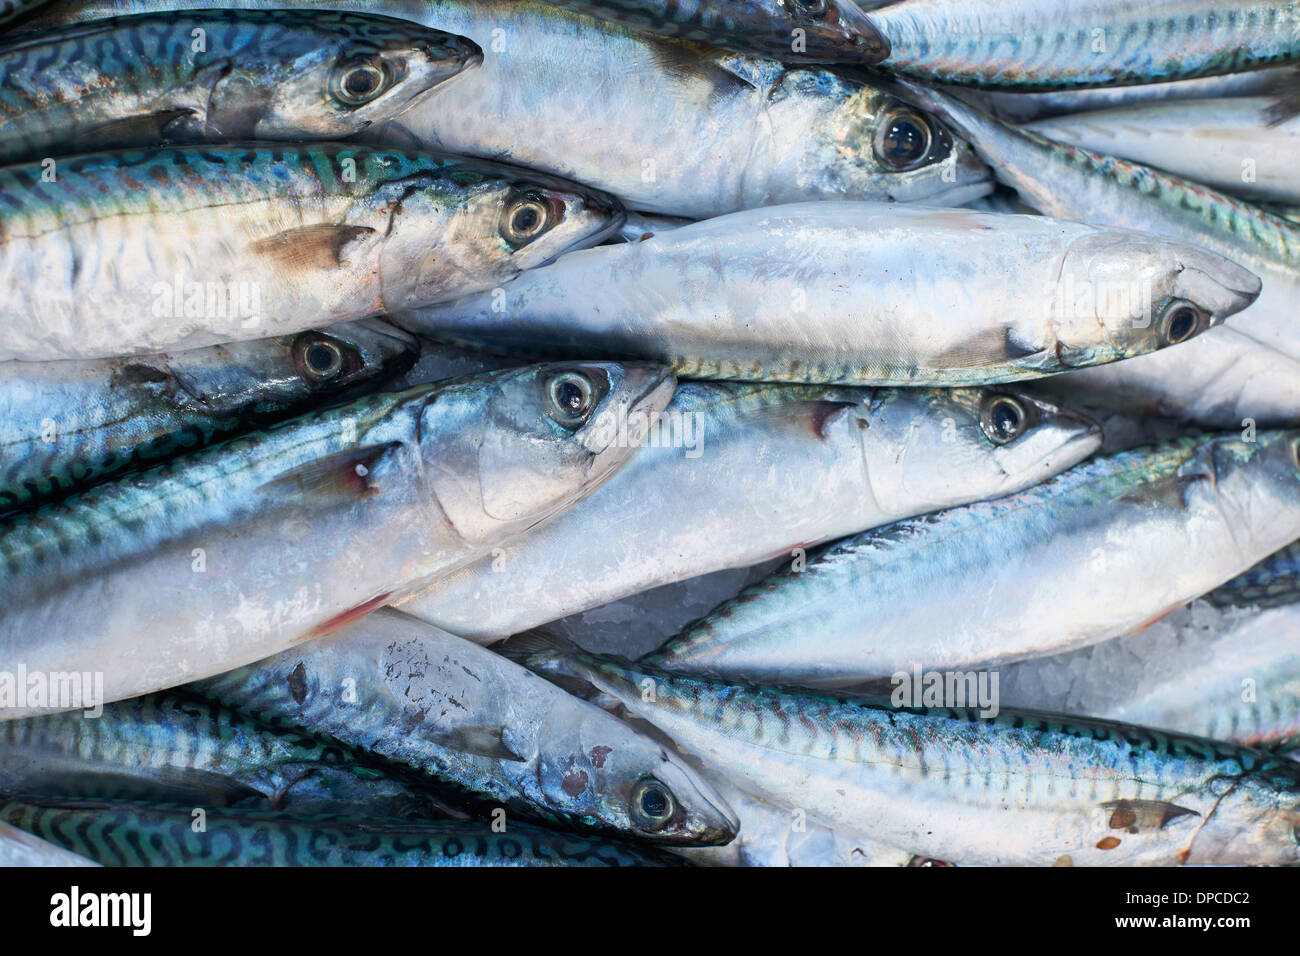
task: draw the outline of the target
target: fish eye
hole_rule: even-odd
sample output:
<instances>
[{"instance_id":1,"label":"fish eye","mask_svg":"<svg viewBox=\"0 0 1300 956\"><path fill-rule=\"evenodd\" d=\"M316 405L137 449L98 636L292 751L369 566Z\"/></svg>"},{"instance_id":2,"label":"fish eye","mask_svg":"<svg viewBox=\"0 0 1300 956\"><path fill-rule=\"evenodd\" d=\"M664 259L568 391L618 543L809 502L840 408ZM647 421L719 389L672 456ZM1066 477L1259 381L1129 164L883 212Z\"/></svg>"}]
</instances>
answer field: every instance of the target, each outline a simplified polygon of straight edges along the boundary
<instances>
[{"instance_id":1,"label":"fish eye","mask_svg":"<svg viewBox=\"0 0 1300 956\"><path fill-rule=\"evenodd\" d=\"M828 9L828 0L783 0L788 11L797 16L818 17L826 13Z\"/></svg>"},{"instance_id":2,"label":"fish eye","mask_svg":"<svg viewBox=\"0 0 1300 956\"><path fill-rule=\"evenodd\" d=\"M647 830L660 830L672 819L676 812L675 800L671 791L663 784L657 780L651 778L640 781L633 790L631 802L632 813L638 825Z\"/></svg>"},{"instance_id":3,"label":"fish eye","mask_svg":"<svg viewBox=\"0 0 1300 956\"><path fill-rule=\"evenodd\" d=\"M918 167L928 156L934 137L932 127L928 119L912 109L903 107L893 109L886 113L876 132L874 147L877 156L883 164L895 170L902 171Z\"/></svg>"},{"instance_id":4,"label":"fish eye","mask_svg":"<svg viewBox=\"0 0 1300 956\"><path fill-rule=\"evenodd\" d=\"M1161 336L1165 345L1174 345L1186 341L1202 331L1207 317L1204 311L1184 300L1175 300L1166 306L1162 317Z\"/></svg>"},{"instance_id":5,"label":"fish eye","mask_svg":"<svg viewBox=\"0 0 1300 956\"><path fill-rule=\"evenodd\" d=\"M985 400L981 413L981 427L988 438L996 444L1005 444L1021 436L1028 426L1028 416L1022 403L1010 396L996 395Z\"/></svg>"},{"instance_id":6,"label":"fish eye","mask_svg":"<svg viewBox=\"0 0 1300 956\"><path fill-rule=\"evenodd\" d=\"M506 203L501 222L501 234L508 242L517 247L527 244L549 229L552 224L552 210L550 204L540 195L533 193L526 193L514 197Z\"/></svg>"},{"instance_id":7,"label":"fish eye","mask_svg":"<svg viewBox=\"0 0 1300 956\"><path fill-rule=\"evenodd\" d=\"M339 345L324 336L313 333L308 333L298 337L293 346L293 355L295 363L305 378L313 382L320 383L336 378L344 370L345 360L343 352Z\"/></svg>"},{"instance_id":8,"label":"fish eye","mask_svg":"<svg viewBox=\"0 0 1300 956\"><path fill-rule=\"evenodd\" d=\"M600 400L597 387L587 375L579 372L569 371L551 376L545 383L546 414L558 424L567 429L573 430L585 423Z\"/></svg>"},{"instance_id":9,"label":"fish eye","mask_svg":"<svg viewBox=\"0 0 1300 956\"><path fill-rule=\"evenodd\" d=\"M377 56L349 61L337 68L333 80L333 95L338 101L347 106L360 106L372 101L385 92L391 83L392 75L385 61Z\"/></svg>"}]
</instances>

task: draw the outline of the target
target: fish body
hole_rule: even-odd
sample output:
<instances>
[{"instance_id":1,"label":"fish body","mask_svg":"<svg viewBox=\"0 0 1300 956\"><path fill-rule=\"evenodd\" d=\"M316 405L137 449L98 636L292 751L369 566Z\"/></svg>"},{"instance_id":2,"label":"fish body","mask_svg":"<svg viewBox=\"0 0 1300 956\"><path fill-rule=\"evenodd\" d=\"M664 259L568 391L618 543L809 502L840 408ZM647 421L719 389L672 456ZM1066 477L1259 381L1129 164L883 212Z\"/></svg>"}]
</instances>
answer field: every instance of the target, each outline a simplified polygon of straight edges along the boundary
<instances>
[{"instance_id":1,"label":"fish body","mask_svg":"<svg viewBox=\"0 0 1300 956\"><path fill-rule=\"evenodd\" d=\"M959 204L988 191L989 173L960 142L902 98L886 82L836 68L790 65L660 38L535 0L345 0L329 6L396 16L471 39L484 50L485 61L388 122L366 131L367 142L505 160L605 190L639 211L700 219L755 206L823 199L891 200ZM54 22L74 22L121 13L194 6L200 0L95 0L56 7ZM305 0L244 0L235 6L299 6ZM209 5L230 6L235 0L206 0Z\"/></svg>"},{"instance_id":2,"label":"fish body","mask_svg":"<svg viewBox=\"0 0 1300 956\"><path fill-rule=\"evenodd\" d=\"M68 26L0 40L0 165L97 150L162 143L254 139L291 140L343 138L397 115L434 87L482 61L482 51L470 40L399 20L365 14L307 10L209 11L147 13Z\"/></svg>"},{"instance_id":3,"label":"fish body","mask_svg":"<svg viewBox=\"0 0 1300 956\"><path fill-rule=\"evenodd\" d=\"M1078 382L1082 388L1099 391L1129 389L1151 393L1162 412L1199 421L1198 411L1209 408L1221 423L1228 409L1244 407L1243 391L1256 394L1257 414L1245 417L1300 420L1293 364L1274 355L1300 361L1300 341L1294 334L1294 303L1300 294L1300 226L1247 202L1142 165L1057 142L1007 125L947 94L914 88L914 92L963 134L996 170L999 178L1045 215L1128 228L1140 228L1217 252L1260 276L1264 285L1260 296L1222 331L1213 329L1179 356L1138 356L1132 365L1105 371L1076 370L1063 388Z\"/></svg>"},{"instance_id":4,"label":"fish body","mask_svg":"<svg viewBox=\"0 0 1300 956\"><path fill-rule=\"evenodd\" d=\"M338 628L425 580L474 558L591 492L632 453L594 429L592 415L660 411L675 385L661 368L634 364L576 364L527 367L376 395L303 416L99 485L63 501L0 521L0 591L7 597L0 618L0 716L12 718L89 705L51 675L86 675L99 702L118 700L229 670ZM25 696L21 670L50 679L36 696Z\"/></svg>"},{"instance_id":5,"label":"fish body","mask_svg":"<svg viewBox=\"0 0 1300 956\"><path fill-rule=\"evenodd\" d=\"M0 168L0 194L7 198L0 216L0 305L11 317L0 359L40 360L111 357L280 335L493 287L565 250L600 238L617 227L621 214L605 197L501 166L324 142L312 145L173 147L85 155L59 161L55 181L43 180L38 166Z\"/></svg>"},{"instance_id":6,"label":"fish body","mask_svg":"<svg viewBox=\"0 0 1300 956\"><path fill-rule=\"evenodd\" d=\"M1300 61L1300 3L1248 0L1156 0L1138 5L1124 0L1073 0L1065 5L1051 0L1011 3L1000 0L903 0L874 13L871 20L889 41L891 53L881 67L936 82L1024 90L1142 84L1242 72Z\"/></svg>"},{"instance_id":7,"label":"fish body","mask_svg":"<svg viewBox=\"0 0 1300 956\"><path fill-rule=\"evenodd\" d=\"M399 603L402 610L460 635L487 642L654 587L730 567L747 567L786 553L796 560L813 545L908 515L1017 490L1065 470L1098 450L1101 435L1094 422L1059 407L994 390L849 389L836 387L692 382L684 384L627 466L580 506ZM1019 414L1020 434L1010 438L992 428L997 410ZM671 502L671 513L647 503Z\"/></svg>"},{"instance_id":8,"label":"fish body","mask_svg":"<svg viewBox=\"0 0 1300 956\"><path fill-rule=\"evenodd\" d=\"M1176 626L1163 621L1143 632L1050 659L1023 662L1002 668L999 680L1001 705L1011 708L1049 709L1055 712L1093 716L1296 755L1300 739L1300 605L1292 604L1269 608L1229 608L1216 612L1197 602Z\"/></svg>"},{"instance_id":9,"label":"fish body","mask_svg":"<svg viewBox=\"0 0 1300 956\"><path fill-rule=\"evenodd\" d=\"M1300 764L1244 748L1108 722L1004 711L989 719L965 709L894 707L884 701L688 677L553 647L545 640L526 634L509 653L529 666L556 679L579 679L670 736L678 745L736 783L781 804L805 809L808 819L858 832L923 857L968 865L1078 865L1291 864L1300 859Z\"/></svg>"},{"instance_id":10,"label":"fish body","mask_svg":"<svg viewBox=\"0 0 1300 956\"><path fill-rule=\"evenodd\" d=\"M1232 605L1269 607L1287 604L1300 600L1300 540L1269 556L1237 577L1223 585L1207 596L1209 602L1222 606Z\"/></svg>"},{"instance_id":11,"label":"fish body","mask_svg":"<svg viewBox=\"0 0 1300 956\"><path fill-rule=\"evenodd\" d=\"M308 728L447 782L474 799L565 826L673 845L708 845L728 842L737 828L729 807L698 774L651 740L591 704L572 697L512 661L386 608L327 638L195 685L197 691L276 723ZM640 798L649 787L669 801L671 810L651 817L641 809Z\"/></svg>"},{"instance_id":12,"label":"fish body","mask_svg":"<svg viewBox=\"0 0 1300 956\"><path fill-rule=\"evenodd\" d=\"M961 386L1011 382L1126 358L1189 340L1255 301L1259 279L1224 258L1142 233L1104 230L1074 222L909 205L837 202L799 204L740 212L625 243L574 252L495 291L407 313L399 320L425 335L464 344L555 353L631 356L662 362L686 377L893 386Z\"/></svg>"},{"instance_id":13,"label":"fish body","mask_svg":"<svg viewBox=\"0 0 1300 956\"><path fill-rule=\"evenodd\" d=\"M888 55L888 44L853 0L727 0L723 2L680 2L676 0L563 0L564 6L595 17L671 38L712 45L785 62L832 63L872 65Z\"/></svg>"},{"instance_id":14,"label":"fish body","mask_svg":"<svg viewBox=\"0 0 1300 956\"><path fill-rule=\"evenodd\" d=\"M1300 433L1260 432L1255 443L1220 437L1185 439L1092 460L1042 484L1009 496L904 521L839 542L798 572L773 576L721 606L648 659L657 666L680 672L824 686L846 686L923 669L956 670L1059 652L1133 632L1235 576L1300 533Z\"/></svg>"},{"instance_id":15,"label":"fish body","mask_svg":"<svg viewBox=\"0 0 1300 956\"><path fill-rule=\"evenodd\" d=\"M0 363L0 510L62 495L135 466L140 467L259 424L266 425L307 407L388 381L411 367L419 353L419 342L392 325L372 319L282 337L130 358Z\"/></svg>"},{"instance_id":16,"label":"fish body","mask_svg":"<svg viewBox=\"0 0 1300 956\"><path fill-rule=\"evenodd\" d=\"M1174 100L1148 106L1102 110L1038 121L1027 127L1045 138L1154 167L1228 193L1281 203L1300 203L1300 116L1275 116L1276 101L1269 97L1241 97L1232 99Z\"/></svg>"},{"instance_id":17,"label":"fish body","mask_svg":"<svg viewBox=\"0 0 1300 956\"><path fill-rule=\"evenodd\" d=\"M222 866L517 867L682 865L677 858L653 849L513 823L506 832L496 832L485 823L396 821L373 817L291 816L230 808L205 810L203 829L195 829L191 809L130 802L82 801L28 803L0 800L0 819L105 866Z\"/></svg>"}]
</instances>

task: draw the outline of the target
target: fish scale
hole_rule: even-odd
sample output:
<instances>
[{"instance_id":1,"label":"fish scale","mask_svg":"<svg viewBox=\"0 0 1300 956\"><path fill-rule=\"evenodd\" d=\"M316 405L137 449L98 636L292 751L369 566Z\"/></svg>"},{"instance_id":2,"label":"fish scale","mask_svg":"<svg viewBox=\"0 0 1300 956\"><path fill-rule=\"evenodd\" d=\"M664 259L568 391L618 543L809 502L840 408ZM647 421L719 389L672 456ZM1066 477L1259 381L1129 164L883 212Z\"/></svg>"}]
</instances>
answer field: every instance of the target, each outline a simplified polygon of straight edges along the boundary
<instances>
[{"instance_id":1,"label":"fish scale","mask_svg":"<svg viewBox=\"0 0 1300 956\"><path fill-rule=\"evenodd\" d=\"M734 684L631 665L579 652L547 638L525 635L505 644L506 654L549 676L583 679L636 716L646 719L717 770L779 802L805 809L809 815L913 852L959 863L1048 865L1067 855L1077 864L1175 864L1183 862L1294 862L1300 852L1300 765L1245 748L1098 720L1063 718L1028 712L981 717L971 708L893 707L883 699Z\"/></svg>"}]
</instances>

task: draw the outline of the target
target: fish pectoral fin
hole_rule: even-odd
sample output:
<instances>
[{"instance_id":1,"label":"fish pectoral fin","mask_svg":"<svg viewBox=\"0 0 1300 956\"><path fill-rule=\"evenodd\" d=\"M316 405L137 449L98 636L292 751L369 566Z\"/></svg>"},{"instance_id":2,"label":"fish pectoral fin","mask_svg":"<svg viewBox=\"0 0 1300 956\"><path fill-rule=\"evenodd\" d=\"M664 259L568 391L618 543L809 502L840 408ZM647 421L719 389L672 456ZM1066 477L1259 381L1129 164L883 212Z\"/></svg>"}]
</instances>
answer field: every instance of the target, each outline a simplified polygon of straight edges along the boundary
<instances>
[{"instance_id":1,"label":"fish pectoral fin","mask_svg":"<svg viewBox=\"0 0 1300 956\"><path fill-rule=\"evenodd\" d=\"M528 758L512 749L504 738L504 728L500 726L469 725L450 728L444 732L440 731L435 735L438 742L462 752L494 759L516 762L526 762Z\"/></svg>"},{"instance_id":2,"label":"fish pectoral fin","mask_svg":"<svg viewBox=\"0 0 1300 956\"><path fill-rule=\"evenodd\" d=\"M1154 481L1142 484L1133 490L1115 499L1116 501L1144 506L1158 504L1163 507L1176 508L1180 509L1186 505L1188 491L1202 482L1214 480L1212 476L1202 472L1194 472L1186 474L1169 475Z\"/></svg>"},{"instance_id":3,"label":"fish pectoral fin","mask_svg":"<svg viewBox=\"0 0 1300 956\"><path fill-rule=\"evenodd\" d=\"M1200 817L1200 812L1165 801L1137 799L1133 800L1122 799L1098 804L1107 814L1107 824L1110 829L1126 831L1131 834L1160 831L1176 820L1184 817Z\"/></svg>"},{"instance_id":4,"label":"fish pectoral fin","mask_svg":"<svg viewBox=\"0 0 1300 956\"><path fill-rule=\"evenodd\" d=\"M384 476L395 467L400 468L403 446L399 441L350 449L300 466L276 478L267 485L268 489L294 487L304 496L315 498L328 498L338 496L351 499L371 498L382 492Z\"/></svg>"},{"instance_id":5,"label":"fish pectoral fin","mask_svg":"<svg viewBox=\"0 0 1300 956\"><path fill-rule=\"evenodd\" d=\"M296 272L309 271L332 271L343 263L349 246L375 233L376 229L366 226L354 226L338 223L322 223L285 230L252 242L249 247L250 252L271 259L282 268Z\"/></svg>"},{"instance_id":6,"label":"fish pectoral fin","mask_svg":"<svg viewBox=\"0 0 1300 956\"><path fill-rule=\"evenodd\" d=\"M145 143L157 140L165 142L183 142L199 140L202 124L196 111L186 108L174 108L129 116L103 123L90 131L87 138L102 142Z\"/></svg>"}]
</instances>

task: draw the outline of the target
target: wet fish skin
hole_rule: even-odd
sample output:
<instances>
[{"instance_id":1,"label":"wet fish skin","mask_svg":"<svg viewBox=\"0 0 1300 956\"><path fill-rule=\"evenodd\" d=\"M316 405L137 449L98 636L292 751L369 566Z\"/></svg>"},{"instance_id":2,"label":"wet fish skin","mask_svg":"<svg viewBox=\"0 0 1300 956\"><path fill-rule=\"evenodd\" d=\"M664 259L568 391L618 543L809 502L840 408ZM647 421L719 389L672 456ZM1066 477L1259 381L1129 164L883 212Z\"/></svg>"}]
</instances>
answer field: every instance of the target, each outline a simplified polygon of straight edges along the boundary
<instances>
[{"instance_id":1,"label":"wet fish skin","mask_svg":"<svg viewBox=\"0 0 1300 956\"><path fill-rule=\"evenodd\" d=\"M1300 601L1300 540L1273 554L1209 594L1206 599L1219 606L1246 606L1273 607Z\"/></svg>"},{"instance_id":2,"label":"wet fish skin","mask_svg":"<svg viewBox=\"0 0 1300 956\"><path fill-rule=\"evenodd\" d=\"M316 731L449 782L474 799L563 826L669 845L717 845L731 841L737 827L733 812L705 779L661 746L591 704L570 696L515 663L393 610L380 610L342 631L308 646L193 685L199 692L263 718ZM648 818L639 807L638 796L650 786L671 802L672 812ZM352 692L340 701L343 686Z\"/></svg>"},{"instance_id":3,"label":"wet fish skin","mask_svg":"<svg viewBox=\"0 0 1300 956\"><path fill-rule=\"evenodd\" d=\"M45 360L112 357L280 335L494 287L570 248L599 240L619 226L622 213L610 198L533 173L484 162L333 143L167 147L86 155L58 162L56 182L43 181L38 166L0 168L0 193L10 200L0 218L0 304L12 317L0 359Z\"/></svg>"},{"instance_id":4,"label":"wet fish skin","mask_svg":"<svg viewBox=\"0 0 1300 956\"><path fill-rule=\"evenodd\" d=\"M500 834L480 823L392 821L381 818L321 816L296 817L230 808L204 808L206 829L194 832L190 808L135 803L99 801L23 803L0 799L0 819L107 866L359 866L480 867L684 865L681 860L651 848L517 824Z\"/></svg>"},{"instance_id":5,"label":"wet fish skin","mask_svg":"<svg viewBox=\"0 0 1300 956\"><path fill-rule=\"evenodd\" d=\"M810 820L859 831L920 856L970 865L1070 865L1291 864L1300 859L1300 764L1245 748L1102 721L1004 710L994 718L981 718L972 710L942 708L901 709L872 699L694 678L557 647L555 640L527 634L506 644L507 654L553 679L581 679L637 717L646 719L720 774L773 800L805 809ZM647 680L655 692L642 694Z\"/></svg>"},{"instance_id":6,"label":"wet fish skin","mask_svg":"<svg viewBox=\"0 0 1300 956\"><path fill-rule=\"evenodd\" d=\"M1280 424L1300 422L1300 394L1294 372L1300 353L1294 334L1294 303L1300 292L1300 226L1251 204L1148 167L1048 140L1001 122L950 95L908 84L914 95L946 118L994 166L999 179L1046 215L1125 228L1141 228L1219 253L1262 277L1264 289L1258 299L1225 326L1201 336L1177 356L1139 356L1115 368L1075 370L1058 387L1144 394L1164 413L1210 427L1242 427L1240 418L1229 423L1232 415Z\"/></svg>"},{"instance_id":7,"label":"wet fish skin","mask_svg":"<svg viewBox=\"0 0 1300 956\"><path fill-rule=\"evenodd\" d=\"M832 68L784 66L774 61L687 46L531 0L347 0L336 5L397 16L470 38L485 50L485 61L393 120L366 131L367 142L503 159L605 190L638 211L699 219L761 205L822 199L892 200L960 204L987 191L990 174L965 146L887 83ZM148 9L192 7L201 0L81 0L53 7L50 22L66 22ZM891 132L916 135L917 151L890 152L897 165L887 165L876 145L890 141ZM288 0L203 0L216 6L298 6ZM592 129L602 130L600 150L591 149Z\"/></svg>"},{"instance_id":8,"label":"wet fish skin","mask_svg":"<svg viewBox=\"0 0 1300 956\"><path fill-rule=\"evenodd\" d=\"M1232 194L1283 203L1300 201L1300 173L1296 169L1295 157L1300 151L1300 116L1275 116L1276 101L1269 97L1242 97L1231 99L1201 99L1168 101L1154 105L1102 110L1038 121L1026 127L1045 138L1141 163Z\"/></svg>"},{"instance_id":9,"label":"wet fish skin","mask_svg":"<svg viewBox=\"0 0 1300 956\"><path fill-rule=\"evenodd\" d=\"M639 448L626 467L579 506L399 603L401 610L460 635L485 643L657 586L729 567L744 567L913 514L1022 489L1069 468L1099 449L1102 437L1096 423L1059 406L999 390L854 389L841 387L684 382L661 418L659 442ZM1025 432L1001 445L988 434L989 414L1006 396L1022 404ZM671 502L671 521L662 509L645 505L650 501Z\"/></svg>"},{"instance_id":10,"label":"wet fish skin","mask_svg":"<svg viewBox=\"0 0 1300 956\"><path fill-rule=\"evenodd\" d=\"M168 142L213 142L235 139L301 140L343 138L397 115L438 84L482 62L482 51L468 39L399 20L365 14L306 10L208 11L137 14L74 25L0 40L0 163Z\"/></svg>"},{"instance_id":11,"label":"wet fish skin","mask_svg":"<svg viewBox=\"0 0 1300 956\"><path fill-rule=\"evenodd\" d=\"M0 511L63 495L121 472L213 442L216 438L288 417L293 411L379 385L408 370L420 352L418 340L385 321L370 319L287 336L132 358L34 363L0 362Z\"/></svg>"},{"instance_id":12,"label":"wet fish skin","mask_svg":"<svg viewBox=\"0 0 1300 956\"><path fill-rule=\"evenodd\" d=\"M662 362L685 377L892 386L964 386L1007 383L1143 354L1188 340L1250 305L1260 293L1259 278L1225 258L1145 233L1099 229L1075 222L914 205L839 202L794 204L739 212L626 243L573 252L496 290L405 313L399 321L422 334L459 344L563 354L630 356Z\"/></svg>"},{"instance_id":13,"label":"wet fish skin","mask_svg":"<svg viewBox=\"0 0 1300 956\"><path fill-rule=\"evenodd\" d=\"M1254 443L1223 437L1190 438L1094 459L1025 492L907 520L844 540L813 559L801 573L774 575L719 607L645 660L657 666L684 673L819 686L848 686L918 669L957 670L1061 652L1132 632L1219 585L1300 534L1300 432L1259 432Z\"/></svg>"},{"instance_id":14,"label":"wet fish skin","mask_svg":"<svg viewBox=\"0 0 1300 956\"><path fill-rule=\"evenodd\" d=\"M1027 707L1099 717L1299 756L1300 734L1300 603L1267 608L1230 609L1215 617L1208 631L1193 604L1190 619L1171 636L1176 643L1173 666L1152 661L1153 655L1167 656L1171 637L1144 632L1077 652L1054 664L1068 666L1072 677L1063 693L1056 682L1035 693L1032 673L1052 663L1031 661L1002 668L999 682L1002 705L1011 708ZM1115 664L1118 653L1127 653L1122 671Z\"/></svg>"},{"instance_id":15,"label":"wet fish skin","mask_svg":"<svg viewBox=\"0 0 1300 956\"><path fill-rule=\"evenodd\" d=\"M295 642L328 633L435 576L483 554L592 491L633 453L597 428L591 417L661 411L676 384L663 368L633 363L570 363L508 370L372 396L315 412L100 485L64 501L0 521L0 587L7 599L0 617L0 672L103 674L103 701L117 700L212 675L284 650ZM0 718L31 716L54 705L37 697L20 700L11 681L0 700ZM566 413L555 403L572 388L584 394ZM59 710L84 705L61 700Z\"/></svg>"},{"instance_id":16,"label":"wet fish skin","mask_svg":"<svg viewBox=\"0 0 1300 956\"><path fill-rule=\"evenodd\" d=\"M817 0L807 3L796 0L731 0L715 3L668 0L560 0L563 6L592 16L675 39L715 45L743 53L770 58L784 62L839 63L870 66L888 56L888 44L854 0Z\"/></svg>"},{"instance_id":17,"label":"wet fish skin","mask_svg":"<svg viewBox=\"0 0 1300 956\"><path fill-rule=\"evenodd\" d=\"M891 54L881 67L934 82L1022 90L1066 89L1152 83L1248 71L1300 61L1300 3L1251 0L1156 0L1136 6L1126 0L1074 0L1067 4L1046 0L1012 4L994 0L903 0L874 13L871 20L890 42Z\"/></svg>"},{"instance_id":18,"label":"wet fish skin","mask_svg":"<svg viewBox=\"0 0 1300 956\"><path fill-rule=\"evenodd\" d=\"M394 816L429 812L430 798L337 742L294 729L279 728L190 694L160 693L106 705L97 717L71 711L0 723L0 791L17 798L125 799L281 810L296 814L346 811Z\"/></svg>"},{"instance_id":19,"label":"wet fish skin","mask_svg":"<svg viewBox=\"0 0 1300 956\"><path fill-rule=\"evenodd\" d=\"M0 867L91 867L99 865L79 855L65 850L0 820Z\"/></svg>"}]
</instances>

